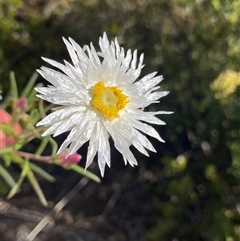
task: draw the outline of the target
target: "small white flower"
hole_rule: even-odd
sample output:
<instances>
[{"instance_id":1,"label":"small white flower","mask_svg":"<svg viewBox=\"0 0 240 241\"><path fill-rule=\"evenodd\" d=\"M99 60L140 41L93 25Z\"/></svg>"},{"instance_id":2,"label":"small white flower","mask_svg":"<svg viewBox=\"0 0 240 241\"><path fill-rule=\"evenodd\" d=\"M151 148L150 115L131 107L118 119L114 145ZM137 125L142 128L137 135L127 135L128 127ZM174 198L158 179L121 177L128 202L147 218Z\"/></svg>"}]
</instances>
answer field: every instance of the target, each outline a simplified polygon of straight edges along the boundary
<instances>
[{"instance_id":1,"label":"small white flower","mask_svg":"<svg viewBox=\"0 0 240 241\"><path fill-rule=\"evenodd\" d=\"M137 165L137 161L129 148L132 145L144 154L148 156L146 149L157 152L144 134L154 137L160 141L164 142L155 129L151 126L142 122L159 125L165 125L163 121L155 117L155 115L162 114L170 114L171 112L160 111L154 112L144 112L143 109L153 103L159 103L158 99L167 95L167 91L155 92L160 87L156 86L162 81L163 76L156 76L156 72L150 74L137 81L143 67L143 53L140 58L137 66L137 49L132 53L130 49L125 53L124 49L120 47L117 40L110 42L105 32L99 40L100 52L97 52L91 42L90 46L85 45L82 49L71 37L68 42L64 37L63 40L69 52L73 65L65 61L65 65L59 63L53 60L42 58L48 63L61 70L61 72L45 67L38 71L46 80L52 84L47 87L39 87L35 89L40 93L37 96L49 102L59 105L55 110L36 125L39 126L50 126L43 134L43 136L50 135L56 136L65 132L70 131L68 136L59 149L57 154L61 153L66 147L69 147L66 157L76 152L85 142L89 141L89 144L86 163L86 169L91 164L97 152L98 154L98 164L103 177L106 163L110 168L110 153L109 136L113 139L116 148L122 155L126 165L128 161L132 166Z\"/></svg>"}]
</instances>

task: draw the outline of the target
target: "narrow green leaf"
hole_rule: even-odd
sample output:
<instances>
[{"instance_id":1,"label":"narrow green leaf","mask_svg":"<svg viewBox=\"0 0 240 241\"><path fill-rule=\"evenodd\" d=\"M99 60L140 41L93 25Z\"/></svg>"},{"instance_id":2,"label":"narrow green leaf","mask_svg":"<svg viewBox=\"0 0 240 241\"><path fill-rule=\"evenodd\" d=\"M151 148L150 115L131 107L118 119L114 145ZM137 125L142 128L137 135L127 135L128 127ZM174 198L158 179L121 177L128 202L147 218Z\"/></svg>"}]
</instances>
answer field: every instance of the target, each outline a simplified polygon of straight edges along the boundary
<instances>
[{"instance_id":1,"label":"narrow green leaf","mask_svg":"<svg viewBox=\"0 0 240 241\"><path fill-rule=\"evenodd\" d=\"M19 134L14 131L12 126L10 125L1 124L1 130L3 130L6 134L11 135L16 138L16 136L17 138Z\"/></svg>"},{"instance_id":2,"label":"narrow green leaf","mask_svg":"<svg viewBox=\"0 0 240 241\"><path fill-rule=\"evenodd\" d=\"M92 173L77 165L72 165L68 168L90 179L98 183L102 182L101 181L99 177Z\"/></svg>"},{"instance_id":3,"label":"narrow green leaf","mask_svg":"<svg viewBox=\"0 0 240 241\"><path fill-rule=\"evenodd\" d=\"M9 147L1 149L1 154L2 156L6 154L11 153L15 150L13 147Z\"/></svg>"},{"instance_id":4,"label":"narrow green leaf","mask_svg":"<svg viewBox=\"0 0 240 241\"><path fill-rule=\"evenodd\" d=\"M29 169L29 161L28 160L24 160L24 162L22 166L22 169L21 176L25 177Z\"/></svg>"},{"instance_id":5,"label":"narrow green leaf","mask_svg":"<svg viewBox=\"0 0 240 241\"><path fill-rule=\"evenodd\" d=\"M11 159L9 155L2 155L2 154L1 152L2 158L4 160L6 168L7 166L8 168L11 164ZM11 150L11 152L12 152L12 151Z\"/></svg>"},{"instance_id":6,"label":"narrow green leaf","mask_svg":"<svg viewBox=\"0 0 240 241\"><path fill-rule=\"evenodd\" d=\"M30 119L32 123L35 123L37 121L39 121L37 120L41 117L40 116L38 109L35 108L31 110L30 113Z\"/></svg>"},{"instance_id":7,"label":"narrow green leaf","mask_svg":"<svg viewBox=\"0 0 240 241\"><path fill-rule=\"evenodd\" d=\"M43 100L41 98L38 103L38 109L40 113L41 118L43 118L47 115L46 114L43 104Z\"/></svg>"},{"instance_id":8,"label":"narrow green leaf","mask_svg":"<svg viewBox=\"0 0 240 241\"><path fill-rule=\"evenodd\" d=\"M48 204L45 197L39 184L36 178L35 177L34 173L33 173L30 168L27 173L27 175L28 179L32 186L39 199L39 200L44 207L46 207Z\"/></svg>"},{"instance_id":9,"label":"narrow green leaf","mask_svg":"<svg viewBox=\"0 0 240 241\"><path fill-rule=\"evenodd\" d=\"M36 92L33 88L32 93L31 91L28 97L28 102L31 103L35 100L36 100ZM36 87L42 87L43 85L44 84L40 83L35 86Z\"/></svg>"},{"instance_id":10,"label":"narrow green leaf","mask_svg":"<svg viewBox=\"0 0 240 241\"><path fill-rule=\"evenodd\" d=\"M55 182L55 178L47 172L35 164L30 162L29 165L32 171L34 172L43 178L50 182Z\"/></svg>"},{"instance_id":11,"label":"narrow green leaf","mask_svg":"<svg viewBox=\"0 0 240 241\"><path fill-rule=\"evenodd\" d=\"M52 109L55 105L54 104L50 104L46 106L45 109L45 113L46 113Z\"/></svg>"},{"instance_id":12,"label":"narrow green leaf","mask_svg":"<svg viewBox=\"0 0 240 241\"><path fill-rule=\"evenodd\" d=\"M7 97L2 100L1 99L0 108L5 110L8 106L11 99L11 97L9 94Z\"/></svg>"},{"instance_id":13,"label":"narrow green leaf","mask_svg":"<svg viewBox=\"0 0 240 241\"><path fill-rule=\"evenodd\" d=\"M12 188L9 193L7 197L7 199L9 199L15 195L18 191L19 190L22 183L23 183L23 179L24 180L27 173L27 171L29 168L28 161L25 161L22 167L22 171L19 178L17 182Z\"/></svg>"},{"instance_id":14,"label":"narrow green leaf","mask_svg":"<svg viewBox=\"0 0 240 241\"><path fill-rule=\"evenodd\" d=\"M18 141L14 146L14 150L19 150L21 148L23 148L21 147L25 144L22 140L22 137L20 141L19 139Z\"/></svg>"},{"instance_id":15,"label":"narrow green leaf","mask_svg":"<svg viewBox=\"0 0 240 241\"><path fill-rule=\"evenodd\" d=\"M27 97L30 93L31 95L31 91L35 90L34 89L33 87L37 79L38 75L38 73L34 72L30 78L28 82L26 87L24 89L21 95L21 97Z\"/></svg>"},{"instance_id":16,"label":"narrow green leaf","mask_svg":"<svg viewBox=\"0 0 240 241\"><path fill-rule=\"evenodd\" d=\"M12 98L13 96L17 101L18 97L18 91L16 81L14 72L11 71L10 74L11 91Z\"/></svg>"},{"instance_id":17,"label":"narrow green leaf","mask_svg":"<svg viewBox=\"0 0 240 241\"><path fill-rule=\"evenodd\" d=\"M0 166L0 176L2 176L2 177L11 188L13 188L16 184L16 183L12 177L6 169L1 165Z\"/></svg>"},{"instance_id":18,"label":"narrow green leaf","mask_svg":"<svg viewBox=\"0 0 240 241\"><path fill-rule=\"evenodd\" d=\"M17 164L21 166L23 166L25 162L25 160L20 156L14 152L8 154L12 161L12 162Z\"/></svg>"},{"instance_id":19,"label":"narrow green leaf","mask_svg":"<svg viewBox=\"0 0 240 241\"><path fill-rule=\"evenodd\" d=\"M28 130L29 130L34 133L36 137L41 137L41 136L38 129L36 128L35 127L36 122L39 120L40 116L38 109L34 108L30 111L30 116L29 121L27 126Z\"/></svg>"}]
</instances>

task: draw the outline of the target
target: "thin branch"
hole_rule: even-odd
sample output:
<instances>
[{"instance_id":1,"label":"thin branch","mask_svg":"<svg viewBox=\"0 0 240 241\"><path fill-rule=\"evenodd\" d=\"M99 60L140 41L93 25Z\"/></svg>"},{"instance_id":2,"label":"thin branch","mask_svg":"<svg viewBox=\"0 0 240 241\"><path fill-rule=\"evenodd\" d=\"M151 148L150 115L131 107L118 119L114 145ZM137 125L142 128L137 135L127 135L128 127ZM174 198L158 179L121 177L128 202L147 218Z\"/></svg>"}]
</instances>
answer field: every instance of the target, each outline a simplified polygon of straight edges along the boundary
<instances>
[{"instance_id":1,"label":"thin branch","mask_svg":"<svg viewBox=\"0 0 240 241\"><path fill-rule=\"evenodd\" d=\"M47 163L51 163L53 158L52 156L42 156L30 153L19 151L15 151L15 153L24 158L33 160L42 162Z\"/></svg>"}]
</instances>

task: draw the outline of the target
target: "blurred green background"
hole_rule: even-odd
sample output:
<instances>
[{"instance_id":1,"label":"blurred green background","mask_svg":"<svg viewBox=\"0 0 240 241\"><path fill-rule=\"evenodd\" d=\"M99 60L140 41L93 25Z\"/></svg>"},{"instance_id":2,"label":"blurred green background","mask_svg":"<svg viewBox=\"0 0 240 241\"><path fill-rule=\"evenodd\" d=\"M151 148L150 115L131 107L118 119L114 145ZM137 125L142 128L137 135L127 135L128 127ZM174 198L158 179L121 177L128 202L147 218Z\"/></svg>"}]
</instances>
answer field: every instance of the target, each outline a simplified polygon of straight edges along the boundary
<instances>
[{"instance_id":1,"label":"blurred green background","mask_svg":"<svg viewBox=\"0 0 240 241\"><path fill-rule=\"evenodd\" d=\"M41 56L51 58L61 62L69 57L61 38L70 36L81 45L92 43L97 46L99 37L105 30L110 38L117 36L120 43L124 48L136 49L145 55L145 65L142 75L155 71L165 76L160 88L171 92L160 104L148 108L174 111L173 115L162 117L167 123L166 127L157 128L167 144L153 143L158 149L158 154L142 160L139 165L143 167L155 177L150 188L151 194L148 198L154 205L153 223L147 231L145 239L150 241L167 240L184 240L231 241L240 240L240 141L239 137L240 117L240 77L239 73L240 57L240 0L234 0L86 0L1 0L1 40L0 59L1 87L4 95L8 90L9 72L14 70L19 86L23 89L31 74L43 64Z\"/></svg>"}]
</instances>

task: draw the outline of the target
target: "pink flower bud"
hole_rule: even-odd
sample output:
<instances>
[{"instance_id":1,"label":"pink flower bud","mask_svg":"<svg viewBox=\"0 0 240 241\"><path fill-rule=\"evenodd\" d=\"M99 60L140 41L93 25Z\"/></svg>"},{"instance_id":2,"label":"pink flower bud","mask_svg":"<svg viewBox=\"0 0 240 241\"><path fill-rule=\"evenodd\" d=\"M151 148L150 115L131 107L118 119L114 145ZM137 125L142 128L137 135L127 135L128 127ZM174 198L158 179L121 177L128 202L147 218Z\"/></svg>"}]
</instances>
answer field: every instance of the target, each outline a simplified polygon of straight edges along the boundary
<instances>
[{"instance_id":1,"label":"pink flower bud","mask_svg":"<svg viewBox=\"0 0 240 241\"><path fill-rule=\"evenodd\" d=\"M14 145L16 141L14 137L11 135L7 134L2 130L0 130L0 149ZM12 119L11 115L4 110L2 109L0 109L0 124L10 124ZM14 132L18 133L19 135L22 131L22 127L18 124L20 123L14 123L12 127Z\"/></svg>"},{"instance_id":2,"label":"pink flower bud","mask_svg":"<svg viewBox=\"0 0 240 241\"><path fill-rule=\"evenodd\" d=\"M0 123L5 124L9 124L10 123L12 118L11 119L11 115L4 110L2 109L0 109Z\"/></svg>"},{"instance_id":3,"label":"pink flower bud","mask_svg":"<svg viewBox=\"0 0 240 241\"><path fill-rule=\"evenodd\" d=\"M19 99L18 100L16 103L16 107L22 110L26 110L27 108L27 99L24 97L23 97Z\"/></svg>"},{"instance_id":4,"label":"pink flower bud","mask_svg":"<svg viewBox=\"0 0 240 241\"><path fill-rule=\"evenodd\" d=\"M68 165L66 166L79 163L82 158L82 156L80 154L76 153L75 153L71 155L66 158L65 159L66 152L63 152L63 153L59 155L59 161L60 161L59 163L63 165Z\"/></svg>"}]
</instances>

